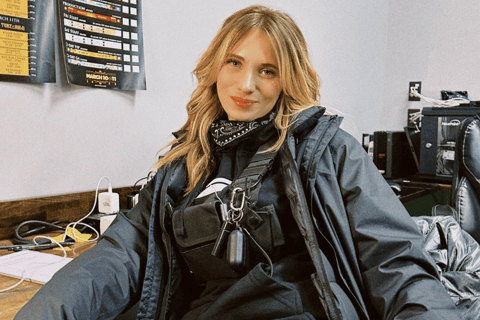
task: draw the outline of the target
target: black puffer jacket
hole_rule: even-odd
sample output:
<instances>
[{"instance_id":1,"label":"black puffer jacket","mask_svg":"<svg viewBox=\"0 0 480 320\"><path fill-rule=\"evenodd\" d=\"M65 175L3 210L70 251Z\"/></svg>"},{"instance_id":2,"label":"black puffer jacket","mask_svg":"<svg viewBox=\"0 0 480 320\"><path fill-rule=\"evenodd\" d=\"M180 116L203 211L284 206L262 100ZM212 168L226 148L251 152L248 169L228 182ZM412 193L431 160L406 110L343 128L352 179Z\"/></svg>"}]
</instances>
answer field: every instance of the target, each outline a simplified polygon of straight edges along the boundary
<instances>
[{"instance_id":1,"label":"black puffer jacket","mask_svg":"<svg viewBox=\"0 0 480 320\"><path fill-rule=\"evenodd\" d=\"M413 217L425 238L425 247L427 251L434 259L440 274L442 283L457 306L462 312L462 319L467 320L476 320L480 319L480 246L472 236L462 229L457 221L451 216L438 216L434 217Z\"/></svg>"},{"instance_id":2,"label":"black puffer jacket","mask_svg":"<svg viewBox=\"0 0 480 320\"><path fill-rule=\"evenodd\" d=\"M344 319L460 319L454 304L439 280L440 276L433 260L424 249L422 234L356 139L339 129L340 120L337 116L323 116L324 108L312 107L301 113L279 156L283 165L285 189L291 203L293 214L304 237L317 272L312 278L318 284L322 270L320 257L337 275L337 282L329 277L329 285L335 296L334 303ZM179 197L185 184L185 167L179 162L172 170L160 169L154 180L141 192L139 204L126 215L120 214L95 247L70 263L45 285L19 313L16 319L113 319L124 309L139 299L138 319L177 319L177 315L184 303L183 294L189 287L182 280L179 258L175 253L173 241L166 230L166 204ZM296 164L303 180L293 182L289 174ZM325 285L318 285L320 301L325 301ZM302 187L305 191L306 201L297 197ZM289 153L294 156L296 163L289 159Z\"/></svg>"}]
</instances>

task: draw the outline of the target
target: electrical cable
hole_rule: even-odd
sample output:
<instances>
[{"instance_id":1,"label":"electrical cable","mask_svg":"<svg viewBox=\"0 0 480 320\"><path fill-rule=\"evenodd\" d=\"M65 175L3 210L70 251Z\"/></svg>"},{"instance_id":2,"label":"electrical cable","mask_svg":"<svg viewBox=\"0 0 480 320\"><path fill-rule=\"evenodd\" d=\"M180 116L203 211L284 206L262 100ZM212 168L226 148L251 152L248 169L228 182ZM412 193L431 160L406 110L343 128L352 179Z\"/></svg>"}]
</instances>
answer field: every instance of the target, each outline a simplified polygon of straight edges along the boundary
<instances>
[{"instance_id":1,"label":"electrical cable","mask_svg":"<svg viewBox=\"0 0 480 320\"><path fill-rule=\"evenodd\" d=\"M94 203L92 208L88 214L87 214L82 218L75 222L73 222L67 225L63 239L64 242L67 236L68 227L72 226L72 233L74 240L79 238L75 235L75 232L77 224L83 225L93 230L96 235L96 238L89 240L82 240L88 242L92 242L97 241L100 236L99 232L94 228L88 224L81 222L90 216L93 212L96 206L97 202L99 187L100 184L103 179L107 179L109 184L109 190L111 190L111 185L110 181L107 176L102 176L99 180L96 187L96 191Z\"/></svg>"},{"instance_id":2,"label":"electrical cable","mask_svg":"<svg viewBox=\"0 0 480 320\"><path fill-rule=\"evenodd\" d=\"M65 248L59 242L52 238L44 236L38 235L32 240L35 244L39 243L35 240L38 238L48 239L48 240L53 242L56 246L60 247L63 251L63 256L61 260L56 262L46 263L40 263L38 262L29 264L22 272L22 276L20 280L16 283L6 288L2 289L0 289L0 293L2 293L8 291L17 287L25 280L27 276L27 272L30 270L32 265L37 265L39 264L43 266L41 267L47 266L54 263L57 263L64 260L67 256L67 254Z\"/></svg>"},{"instance_id":3,"label":"electrical cable","mask_svg":"<svg viewBox=\"0 0 480 320\"><path fill-rule=\"evenodd\" d=\"M19 244L32 244L33 241L25 238L26 237L37 233L50 231L53 230L65 230L65 227L61 226L60 227L60 223L66 223L66 221L61 221L49 222L38 220L30 220L20 223L15 229L15 238L13 239L14 243ZM22 233L21 229L31 225L41 225L33 229L29 229L23 232ZM51 243L48 241L42 241L38 243L40 244Z\"/></svg>"},{"instance_id":4,"label":"electrical cable","mask_svg":"<svg viewBox=\"0 0 480 320\"><path fill-rule=\"evenodd\" d=\"M434 105L434 107L453 107L458 106L462 104L468 104L472 101L466 98L459 98L457 97L446 100L439 100L427 97L419 93L415 87L410 87L410 95L421 99L422 100ZM418 125L421 120L423 116L421 111L420 111L409 114L409 121L415 124L416 130L420 131L419 125Z\"/></svg>"},{"instance_id":5,"label":"electrical cable","mask_svg":"<svg viewBox=\"0 0 480 320\"><path fill-rule=\"evenodd\" d=\"M37 242L26 238L25 237L41 232L45 232L53 230L63 230L66 228L59 225L61 223L65 223L66 221L47 222L39 220L30 220L21 223L15 228L15 232L13 241L13 245L0 246L0 249L3 249L11 251L16 252L24 250L38 250L49 249L58 247L58 245L50 240L46 239ZM75 243L73 239L69 238L59 243L63 246L69 246ZM22 232L21 229L30 225L39 225L41 226L31 229Z\"/></svg>"},{"instance_id":6,"label":"electrical cable","mask_svg":"<svg viewBox=\"0 0 480 320\"><path fill-rule=\"evenodd\" d=\"M133 188L134 189L135 189L138 183L144 180L146 180L146 182L140 189L141 191L145 185L145 184L149 182L156 173L156 171L150 171L147 175L146 177L141 178L134 183Z\"/></svg>"},{"instance_id":7,"label":"electrical cable","mask_svg":"<svg viewBox=\"0 0 480 320\"><path fill-rule=\"evenodd\" d=\"M464 98L454 98L446 100L439 100L431 98L429 98L419 93L415 87L411 87L410 90L410 95L418 98L432 104L436 107L453 107L468 103L472 102L468 99Z\"/></svg>"},{"instance_id":8,"label":"electrical cable","mask_svg":"<svg viewBox=\"0 0 480 320\"><path fill-rule=\"evenodd\" d=\"M144 177L136 181L133 187L134 188L136 188L137 184L141 181L148 179L148 177Z\"/></svg>"},{"instance_id":9,"label":"electrical cable","mask_svg":"<svg viewBox=\"0 0 480 320\"><path fill-rule=\"evenodd\" d=\"M109 189L111 189L111 184L109 179L105 175L99 179L97 184L94 203L92 208L89 213L82 218L74 222L69 223L66 227L59 226L63 221L58 221L51 223L38 220L25 221L15 228L15 240L21 243L21 244L9 246L0 246L0 249L7 249L11 251L19 251L27 249L47 249L59 247L62 249L64 254L63 259L67 258L67 254L64 246L75 244L75 239L80 239L81 241L92 242L97 240L100 236L97 230L88 224L81 222L92 214L96 206L99 188L100 184L103 179L107 179L109 183ZM46 231L47 228L60 230L59 229L65 230L62 241L59 242L52 238L40 235L35 236L33 240L28 240L23 237L39 231ZM92 229L96 235L96 239L88 240L81 239L75 235L75 231L78 224L83 225L83 229L88 228ZM23 275L19 282L7 288L0 289L0 293L13 289L20 285L26 278L27 272L30 266L29 264L23 271ZM28 230L23 233L19 231L28 224L39 224L41 226L31 230ZM72 231L73 241L67 234L70 226L72 226ZM37 238L41 238L48 241L37 241ZM45 266L53 263L44 263Z\"/></svg>"}]
</instances>

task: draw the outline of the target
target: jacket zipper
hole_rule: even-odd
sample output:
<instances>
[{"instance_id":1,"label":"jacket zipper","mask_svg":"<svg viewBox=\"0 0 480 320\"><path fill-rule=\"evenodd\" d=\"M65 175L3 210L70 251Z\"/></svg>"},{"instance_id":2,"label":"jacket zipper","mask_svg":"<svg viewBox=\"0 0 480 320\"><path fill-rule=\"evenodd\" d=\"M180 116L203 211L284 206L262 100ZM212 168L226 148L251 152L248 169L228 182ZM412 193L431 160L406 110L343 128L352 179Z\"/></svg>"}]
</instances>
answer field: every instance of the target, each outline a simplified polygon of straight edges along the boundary
<instances>
[{"instance_id":1,"label":"jacket zipper","mask_svg":"<svg viewBox=\"0 0 480 320\"><path fill-rule=\"evenodd\" d=\"M165 247L166 252L166 256L168 263L168 273L167 282L165 286L165 290L160 309L157 308L155 319L165 319L167 311L167 301L168 301L171 289L172 268L171 249L171 244L164 222L166 207L166 190L169 184L169 181L173 175L177 167L176 163L170 171L168 176L166 175L163 183L160 195L160 207L163 213L164 214L160 217L160 224L162 231L164 235L162 236ZM168 241L168 244L164 243Z\"/></svg>"},{"instance_id":2,"label":"jacket zipper","mask_svg":"<svg viewBox=\"0 0 480 320\"><path fill-rule=\"evenodd\" d=\"M343 276L342 275L341 271L338 267L338 271L340 278L341 276L342 281L345 285L346 289L348 290L350 294L355 300L355 301L360 309L366 317L366 319L370 319L367 311L362 305L356 296L352 291L348 285L347 285L345 280ZM329 245L332 250L334 254L335 260L337 266L339 265L337 252L334 247L328 239L320 230L318 226L317 220L312 217L313 222L317 231L324 241Z\"/></svg>"},{"instance_id":3,"label":"jacket zipper","mask_svg":"<svg viewBox=\"0 0 480 320\"><path fill-rule=\"evenodd\" d=\"M316 142L315 147L313 150L316 151L322 141L325 134L330 127L333 122L337 120L338 115L333 115L328 121L328 123L323 130L319 138ZM331 243L320 230L318 227L316 220L312 218L314 223L317 231L321 236L326 243L330 246L334 254L336 262L338 266L338 255L334 247ZM362 305L358 300L355 294L354 295L349 286L345 284L347 289L355 300L357 304L364 313L369 320L368 312L367 314L366 311L362 306ZM313 166L315 162L315 157L310 157L307 167L307 175L309 176ZM307 186L308 186L310 179L307 177ZM311 187L308 189L313 190L313 188ZM341 277L341 273L339 269L339 273ZM342 278L344 281L343 275Z\"/></svg>"}]
</instances>

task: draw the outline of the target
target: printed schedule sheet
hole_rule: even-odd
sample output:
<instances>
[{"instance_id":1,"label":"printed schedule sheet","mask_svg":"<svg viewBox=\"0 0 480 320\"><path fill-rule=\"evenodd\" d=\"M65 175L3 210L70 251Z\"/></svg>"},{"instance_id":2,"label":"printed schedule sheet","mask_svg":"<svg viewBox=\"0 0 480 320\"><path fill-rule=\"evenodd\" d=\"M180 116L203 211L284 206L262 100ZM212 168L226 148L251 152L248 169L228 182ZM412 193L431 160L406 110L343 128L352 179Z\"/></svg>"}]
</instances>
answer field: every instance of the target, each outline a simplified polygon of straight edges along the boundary
<instances>
[{"instance_id":1,"label":"printed schedule sheet","mask_svg":"<svg viewBox=\"0 0 480 320\"><path fill-rule=\"evenodd\" d=\"M143 41L141 21L141 11L140 0L58 0L58 6L60 18L62 38L62 44L68 81L75 84L87 86L125 90L142 90L146 89L143 55Z\"/></svg>"},{"instance_id":2,"label":"printed schedule sheet","mask_svg":"<svg viewBox=\"0 0 480 320\"><path fill-rule=\"evenodd\" d=\"M55 34L54 3L51 1L33 0L0 0L0 80L23 82L55 82L55 61L54 44Z\"/></svg>"}]
</instances>

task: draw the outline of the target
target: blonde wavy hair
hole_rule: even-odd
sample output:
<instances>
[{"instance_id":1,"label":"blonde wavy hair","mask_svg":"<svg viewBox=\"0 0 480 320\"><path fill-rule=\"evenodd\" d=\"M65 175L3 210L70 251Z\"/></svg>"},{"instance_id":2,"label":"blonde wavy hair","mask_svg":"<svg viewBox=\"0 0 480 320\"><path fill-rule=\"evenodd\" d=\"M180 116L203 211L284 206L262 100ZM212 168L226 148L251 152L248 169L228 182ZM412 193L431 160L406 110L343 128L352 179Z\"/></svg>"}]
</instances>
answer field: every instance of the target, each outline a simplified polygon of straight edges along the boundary
<instances>
[{"instance_id":1,"label":"blonde wavy hair","mask_svg":"<svg viewBox=\"0 0 480 320\"><path fill-rule=\"evenodd\" d=\"M180 129L175 139L164 148L172 146L170 150L158 160L154 168L156 170L177 160L185 157L188 176L188 183L186 193L190 193L202 177L205 171L209 173L211 168L210 149L208 130L212 123L223 115L224 111L217 95L216 84L217 75L226 61L228 55L239 41L245 37L251 30L261 30L268 36L274 47L279 65L279 77L282 90L276 105L277 113L275 124L280 134L278 141L270 150L278 150L284 141L289 127L295 114L318 103L320 96L319 88L320 82L310 60L306 42L301 31L291 17L283 12L259 5L254 5L238 11L226 19L207 49L201 56L193 73L199 81L186 107L188 115L187 121Z\"/></svg>"}]
</instances>

